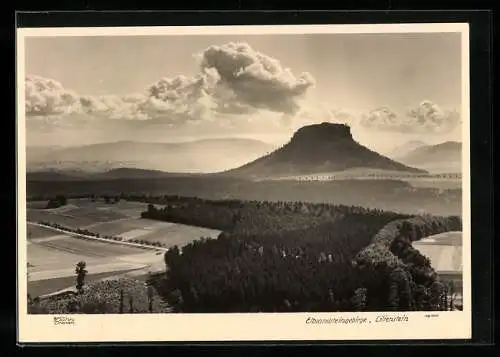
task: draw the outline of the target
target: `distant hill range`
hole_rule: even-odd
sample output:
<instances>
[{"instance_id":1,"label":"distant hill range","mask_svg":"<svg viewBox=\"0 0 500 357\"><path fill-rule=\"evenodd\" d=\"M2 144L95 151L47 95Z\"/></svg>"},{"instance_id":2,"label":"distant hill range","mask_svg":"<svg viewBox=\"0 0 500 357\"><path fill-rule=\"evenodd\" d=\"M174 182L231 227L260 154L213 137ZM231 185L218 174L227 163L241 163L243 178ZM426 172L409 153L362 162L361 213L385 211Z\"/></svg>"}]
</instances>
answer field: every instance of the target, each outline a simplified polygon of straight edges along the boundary
<instances>
[{"instance_id":1,"label":"distant hill range","mask_svg":"<svg viewBox=\"0 0 500 357\"><path fill-rule=\"evenodd\" d=\"M447 172L462 172L462 142L448 141L435 145L426 145L418 147L402 155L395 157L396 160L405 164L424 169L432 173Z\"/></svg>"},{"instance_id":2,"label":"distant hill range","mask_svg":"<svg viewBox=\"0 0 500 357\"><path fill-rule=\"evenodd\" d=\"M240 167L226 171L225 175L244 177L277 177L342 171L355 169L380 170L385 170L393 172L426 173L424 170L408 166L393 160L369 149L354 141L349 126L341 124L324 123L302 127L297 130L289 142L273 152Z\"/></svg>"},{"instance_id":3,"label":"distant hill range","mask_svg":"<svg viewBox=\"0 0 500 357\"><path fill-rule=\"evenodd\" d=\"M423 147L428 145L424 142L419 140L412 140L407 142L402 145L398 146L387 153L387 156L391 158L396 158L401 157L418 148Z\"/></svg>"},{"instance_id":4,"label":"distant hill range","mask_svg":"<svg viewBox=\"0 0 500 357\"><path fill-rule=\"evenodd\" d=\"M103 172L87 172L67 170L62 171L50 170L46 171L30 172L27 173L27 180L32 181L59 182L63 181L102 180L127 179L127 180L144 179L175 178L173 177L197 177L204 174L188 173L173 173L156 170L139 169L131 168L119 168L117 169L113 169Z\"/></svg>"},{"instance_id":5,"label":"distant hill range","mask_svg":"<svg viewBox=\"0 0 500 357\"><path fill-rule=\"evenodd\" d=\"M279 149L273 151L270 145L255 140L243 139L224 139L202 140L190 143L170 144L123 142L100 144L71 148L59 148L51 150L44 154L45 159L58 160L62 163L60 167L49 167L28 173L27 179L33 181L107 180L112 179L149 179L192 176L219 178L263 179L286 178L293 179L308 175L335 173L336 176L364 176L376 174L382 176L395 177L399 175L426 174L427 171L398 162L371 150L354 141L349 127L341 124L323 123L303 127L295 132L290 141ZM97 162L93 170L83 170L79 165L75 168L63 164L70 159L84 167L87 162ZM231 169L209 170L209 165L212 169L238 161ZM162 169L149 169L151 162L163 163ZM191 172L179 169L179 165L192 168ZM253 155L246 165L240 164ZM121 163L126 167L115 167Z\"/></svg>"},{"instance_id":6,"label":"distant hill range","mask_svg":"<svg viewBox=\"0 0 500 357\"><path fill-rule=\"evenodd\" d=\"M151 143L128 141L105 143L74 147L27 147L27 165L28 171L70 171L72 177L80 171L80 174L95 173L122 168L129 168L175 172L216 172L229 169L251 161L273 150L273 146L257 140L236 138L228 138L226 139L209 139L179 143Z\"/></svg>"}]
</instances>

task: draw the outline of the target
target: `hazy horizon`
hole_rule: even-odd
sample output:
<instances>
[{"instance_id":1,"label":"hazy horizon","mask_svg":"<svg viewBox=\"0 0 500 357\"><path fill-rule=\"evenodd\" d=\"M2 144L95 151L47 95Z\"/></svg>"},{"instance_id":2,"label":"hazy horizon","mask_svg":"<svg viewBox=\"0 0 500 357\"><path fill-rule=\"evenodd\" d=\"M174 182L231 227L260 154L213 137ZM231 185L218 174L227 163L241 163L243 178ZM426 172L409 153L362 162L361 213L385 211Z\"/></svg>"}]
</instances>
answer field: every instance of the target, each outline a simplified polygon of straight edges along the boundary
<instances>
[{"instance_id":1,"label":"hazy horizon","mask_svg":"<svg viewBox=\"0 0 500 357\"><path fill-rule=\"evenodd\" d=\"M91 36L26 38L26 137L28 146L58 145L69 146L128 140L158 142L184 141L218 137L242 137L255 139L274 145L286 143L296 129L305 125L324 122L346 123L351 126L354 139L373 150L386 152L408 141L423 140L432 144L447 141L460 141L461 77L461 33L393 33L389 34L327 34L230 36L226 35L182 36Z\"/></svg>"},{"instance_id":2,"label":"hazy horizon","mask_svg":"<svg viewBox=\"0 0 500 357\"><path fill-rule=\"evenodd\" d=\"M128 142L137 143L162 144L178 144L193 143L202 141L219 140L244 139L251 140L273 146L279 146L288 142L294 134L287 137L283 136L283 140L268 140L265 136L256 138L251 135L239 134L241 135L223 136L208 136L200 138L192 137L184 137L153 141L145 139L122 139L97 141L89 143L72 143L54 144L50 142L41 142L37 144L26 143L26 147L30 148L39 147L51 147L70 148L87 146ZM395 144L392 149L397 148L405 144L417 141L421 141L426 145L436 145L447 142L455 142L462 143L461 138L448 140L447 138L433 138L430 140L424 139L411 139L398 145ZM353 139L363 146L366 146L363 142L357 141L353 134ZM381 152L387 152L391 150L389 146L388 149Z\"/></svg>"}]
</instances>

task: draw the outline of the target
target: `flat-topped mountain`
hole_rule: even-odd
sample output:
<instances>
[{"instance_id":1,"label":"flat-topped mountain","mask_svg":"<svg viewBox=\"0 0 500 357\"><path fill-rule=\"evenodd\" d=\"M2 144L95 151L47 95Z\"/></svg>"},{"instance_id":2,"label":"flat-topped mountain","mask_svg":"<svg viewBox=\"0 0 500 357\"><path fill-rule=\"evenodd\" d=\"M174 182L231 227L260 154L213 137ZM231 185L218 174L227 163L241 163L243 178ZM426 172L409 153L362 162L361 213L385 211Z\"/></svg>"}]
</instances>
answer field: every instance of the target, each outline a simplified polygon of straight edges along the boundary
<instances>
[{"instance_id":1,"label":"flat-topped mountain","mask_svg":"<svg viewBox=\"0 0 500 357\"><path fill-rule=\"evenodd\" d=\"M342 171L355 168L362 168L397 171L415 173L425 173L425 170L410 167L390 159L361 145L354 140L349 126L341 124L323 123L303 127L297 130L289 142L280 148L269 154L242 166L225 172L225 174L230 175L253 177L265 177L299 175L307 174Z\"/></svg>"}]
</instances>

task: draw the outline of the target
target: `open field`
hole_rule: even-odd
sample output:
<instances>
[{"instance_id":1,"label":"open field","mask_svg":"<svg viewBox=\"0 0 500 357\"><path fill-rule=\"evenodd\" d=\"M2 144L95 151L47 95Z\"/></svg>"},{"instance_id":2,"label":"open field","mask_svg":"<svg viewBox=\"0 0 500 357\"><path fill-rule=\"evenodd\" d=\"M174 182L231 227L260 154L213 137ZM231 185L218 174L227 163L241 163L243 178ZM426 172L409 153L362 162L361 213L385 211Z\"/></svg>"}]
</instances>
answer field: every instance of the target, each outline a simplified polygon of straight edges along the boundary
<instances>
[{"instance_id":1,"label":"open field","mask_svg":"<svg viewBox=\"0 0 500 357\"><path fill-rule=\"evenodd\" d=\"M433 267L438 273L443 272L447 273L452 272L459 274L462 274L462 242L463 236L462 232L448 232L440 234L427 237L413 243L413 247L419 250L421 253L429 258Z\"/></svg>"},{"instance_id":2,"label":"open field","mask_svg":"<svg viewBox=\"0 0 500 357\"><path fill-rule=\"evenodd\" d=\"M76 238L56 232L51 236L46 235L49 228L43 228L45 236L29 241L27 247L27 259L30 264L28 290L32 296L48 293L66 288L74 284L74 271L76 263L83 260L87 263L88 279L95 280L111 276L120 275L132 272L139 274L145 274L149 271L156 271L164 269L163 256L155 251L147 251L137 248L102 242Z\"/></svg>"},{"instance_id":3,"label":"open field","mask_svg":"<svg viewBox=\"0 0 500 357\"><path fill-rule=\"evenodd\" d=\"M140 214L147 209L147 204L136 202L122 201L116 204L107 204L103 202L93 202L88 199L73 199L68 201L68 205L49 210L33 209L28 209L28 221L34 222L45 221L59 224L69 228L84 228L103 236L118 236L125 240L130 241L138 239L150 242L160 242L170 246L176 245L181 246L201 237L210 238L216 238L221 231L211 229L180 224L144 219L140 219ZM30 239L46 237L56 234L48 228L30 225L28 230L31 234ZM85 254L95 251L92 247L93 242L85 242L84 246L88 248ZM64 249L77 250L81 249L78 242L74 245L64 247ZM102 248L100 252L91 254L106 254L106 248ZM63 241L57 240L58 247L62 250ZM113 252L118 248L112 247Z\"/></svg>"},{"instance_id":4,"label":"open field","mask_svg":"<svg viewBox=\"0 0 500 357\"><path fill-rule=\"evenodd\" d=\"M27 220L33 222L48 221L72 228L82 228L98 222L104 222L128 217L118 212L100 212L97 210L85 208L76 208L65 212L57 212L46 210L35 210L29 209L27 212Z\"/></svg>"},{"instance_id":5,"label":"open field","mask_svg":"<svg viewBox=\"0 0 500 357\"><path fill-rule=\"evenodd\" d=\"M106 270L103 266L117 270L117 263L123 267L127 261L127 257L147 254L154 255L154 252L146 252L141 249L69 237L70 236L58 235L49 241L46 238L36 242L30 242L27 247L27 254L28 262L33 266L30 270L30 279L41 279L48 275L53 277L57 275L61 276L73 274L74 267L77 262L83 260L87 262L89 272L92 272L92 266L96 267L99 266L101 270ZM125 269L131 269L135 267L126 266Z\"/></svg>"},{"instance_id":6,"label":"open field","mask_svg":"<svg viewBox=\"0 0 500 357\"><path fill-rule=\"evenodd\" d=\"M322 173L306 175L300 175L266 179L265 181L284 181L288 180L307 181L331 181L374 180L400 180L404 182L408 182L412 187L419 188L454 189L460 189L462 186L461 174L454 174L440 175L436 174L422 175L406 173L378 170L373 170L369 171L352 169L341 172Z\"/></svg>"},{"instance_id":7,"label":"open field","mask_svg":"<svg viewBox=\"0 0 500 357\"><path fill-rule=\"evenodd\" d=\"M182 246L202 237L209 238L217 238L222 231L205 228L174 223L164 222L147 219L131 219L129 220L123 220L116 222L111 222L93 226L92 230L102 235L116 235L121 237L125 240L133 240L138 239L150 242L160 242L171 246L175 245Z\"/></svg>"},{"instance_id":8,"label":"open field","mask_svg":"<svg viewBox=\"0 0 500 357\"><path fill-rule=\"evenodd\" d=\"M453 287L454 300L456 304L462 305L463 283L463 253L462 248L463 240L463 236L462 232L451 231L449 232L429 236L413 243L412 246L429 259L433 268L438 274L443 282L452 283Z\"/></svg>"},{"instance_id":9,"label":"open field","mask_svg":"<svg viewBox=\"0 0 500 357\"><path fill-rule=\"evenodd\" d=\"M407 182L413 187L418 188L427 188L448 189L462 189L462 179L447 179L423 178L415 179L411 178L403 180Z\"/></svg>"},{"instance_id":10,"label":"open field","mask_svg":"<svg viewBox=\"0 0 500 357\"><path fill-rule=\"evenodd\" d=\"M75 285L76 278L75 275L63 277L50 279L31 281L28 284L28 293L34 297L43 295L51 293L57 291L62 290ZM86 283L89 283L110 277L115 276L118 274L122 275L127 273L131 271L111 271L103 273L92 274L86 275Z\"/></svg>"},{"instance_id":11,"label":"open field","mask_svg":"<svg viewBox=\"0 0 500 357\"><path fill-rule=\"evenodd\" d=\"M32 222L47 221L65 226L71 228L89 228L96 224L130 218L135 218L140 217L140 213L146 209L146 205L142 203L122 201L114 204L109 204L99 201L93 202L88 199L69 199L68 205L53 209L29 208L33 205L28 204L27 216L27 220Z\"/></svg>"},{"instance_id":12,"label":"open field","mask_svg":"<svg viewBox=\"0 0 500 357\"><path fill-rule=\"evenodd\" d=\"M118 213L127 217L140 217L140 213L147 209L147 204L138 202L134 202L123 200L113 204L107 204L101 200L98 200L94 202L88 199L69 199L68 202L69 204L73 204L81 208L85 208L97 210L102 213L105 212L111 212Z\"/></svg>"},{"instance_id":13,"label":"open field","mask_svg":"<svg viewBox=\"0 0 500 357\"><path fill-rule=\"evenodd\" d=\"M30 240L36 240L44 238L49 238L54 236L58 233L49 228L36 225L33 225L27 224L26 233L27 231L28 237L26 237Z\"/></svg>"},{"instance_id":14,"label":"open field","mask_svg":"<svg viewBox=\"0 0 500 357\"><path fill-rule=\"evenodd\" d=\"M130 274L144 277L149 271L165 270L163 255L153 250L149 251L134 247L88 239L80 239L50 228L30 224L26 227L28 234L27 257L30 265L28 290L34 296L48 293L66 288L74 284L74 271L76 263L83 261L87 262L88 277L91 281L117 275ZM148 205L141 203L122 201L116 204L107 204L86 199L69 200L68 205L49 210L35 209L28 208L28 221L47 221L57 223L72 228L85 228L100 235L121 236L125 241L138 239L150 242L161 242L169 246L182 246L201 237L217 237L220 231L171 223L138 218Z\"/></svg>"},{"instance_id":15,"label":"open field","mask_svg":"<svg viewBox=\"0 0 500 357\"><path fill-rule=\"evenodd\" d=\"M48 201L29 201L31 202L27 202L27 208L30 209L44 209L47 205Z\"/></svg>"},{"instance_id":16,"label":"open field","mask_svg":"<svg viewBox=\"0 0 500 357\"><path fill-rule=\"evenodd\" d=\"M153 231L162 226L167 224L165 222L161 222L150 220L138 218L128 218L123 220L100 223L93 225L91 228L92 231L100 234L101 235L105 235L120 236L125 239L129 237L130 239L137 238L141 235L140 233L146 234ZM135 231L138 234L134 234Z\"/></svg>"},{"instance_id":17,"label":"open field","mask_svg":"<svg viewBox=\"0 0 500 357\"><path fill-rule=\"evenodd\" d=\"M68 237L48 241L44 241L37 244L48 248L88 257L104 258L115 257L124 255L139 254L144 253L144 250L137 248L116 244L110 244L103 242L91 240Z\"/></svg>"}]
</instances>

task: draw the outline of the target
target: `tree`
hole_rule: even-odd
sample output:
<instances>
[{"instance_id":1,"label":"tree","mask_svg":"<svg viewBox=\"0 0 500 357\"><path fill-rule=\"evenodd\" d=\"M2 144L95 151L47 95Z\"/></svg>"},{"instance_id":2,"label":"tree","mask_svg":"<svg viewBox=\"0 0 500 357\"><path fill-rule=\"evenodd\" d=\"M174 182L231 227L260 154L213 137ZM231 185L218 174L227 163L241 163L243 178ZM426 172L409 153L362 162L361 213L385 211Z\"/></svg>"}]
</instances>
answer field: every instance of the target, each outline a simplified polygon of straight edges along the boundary
<instances>
[{"instance_id":1,"label":"tree","mask_svg":"<svg viewBox=\"0 0 500 357\"><path fill-rule=\"evenodd\" d=\"M355 290L351 303L355 307L356 311L364 311L366 304L367 296L367 292L366 288L359 288Z\"/></svg>"},{"instance_id":2,"label":"tree","mask_svg":"<svg viewBox=\"0 0 500 357\"><path fill-rule=\"evenodd\" d=\"M148 204L147 208L147 212L150 213L152 213L156 212L156 209L154 205L152 204Z\"/></svg>"},{"instance_id":3,"label":"tree","mask_svg":"<svg viewBox=\"0 0 500 357\"><path fill-rule=\"evenodd\" d=\"M81 293L83 292L83 287L85 282L85 278L88 272L86 269L86 263L85 261L81 261L76 265L75 272L77 276L76 281L76 286L77 290Z\"/></svg>"},{"instance_id":4,"label":"tree","mask_svg":"<svg viewBox=\"0 0 500 357\"><path fill-rule=\"evenodd\" d=\"M78 311L79 307L79 303L75 299L71 299L70 302L69 300L66 307L69 313L74 313Z\"/></svg>"},{"instance_id":5,"label":"tree","mask_svg":"<svg viewBox=\"0 0 500 357\"><path fill-rule=\"evenodd\" d=\"M133 313L134 311L133 298L130 294L129 296L129 313Z\"/></svg>"},{"instance_id":6,"label":"tree","mask_svg":"<svg viewBox=\"0 0 500 357\"><path fill-rule=\"evenodd\" d=\"M56 198L60 203L62 205L67 205L67 197L63 195L58 195L60 196L56 196Z\"/></svg>"},{"instance_id":7,"label":"tree","mask_svg":"<svg viewBox=\"0 0 500 357\"><path fill-rule=\"evenodd\" d=\"M147 290L148 304L148 309L151 314L153 311L153 297L154 295L153 286L150 285L152 284L146 283Z\"/></svg>"},{"instance_id":8,"label":"tree","mask_svg":"<svg viewBox=\"0 0 500 357\"><path fill-rule=\"evenodd\" d=\"M119 312L121 314L123 314L124 308L124 293L122 288L120 291L120 295Z\"/></svg>"}]
</instances>

